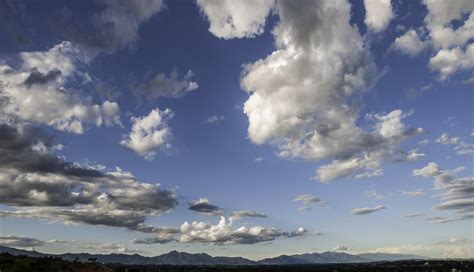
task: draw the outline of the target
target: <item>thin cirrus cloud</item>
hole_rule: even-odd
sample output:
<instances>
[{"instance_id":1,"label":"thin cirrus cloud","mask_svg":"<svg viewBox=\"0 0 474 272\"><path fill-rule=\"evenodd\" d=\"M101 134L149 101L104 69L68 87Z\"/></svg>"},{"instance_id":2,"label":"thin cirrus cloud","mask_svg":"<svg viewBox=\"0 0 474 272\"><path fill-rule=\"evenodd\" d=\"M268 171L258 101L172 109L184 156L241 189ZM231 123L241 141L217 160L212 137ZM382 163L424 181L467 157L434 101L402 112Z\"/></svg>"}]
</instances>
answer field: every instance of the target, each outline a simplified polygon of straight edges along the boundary
<instances>
[{"instance_id":1,"label":"thin cirrus cloud","mask_svg":"<svg viewBox=\"0 0 474 272\"><path fill-rule=\"evenodd\" d=\"M357 208L350 211L350 214L355 215L364 215L372 213L385 209L387 209L385 206L379 205L378 206L372 207Z\"/></svg>"}]
</instances>

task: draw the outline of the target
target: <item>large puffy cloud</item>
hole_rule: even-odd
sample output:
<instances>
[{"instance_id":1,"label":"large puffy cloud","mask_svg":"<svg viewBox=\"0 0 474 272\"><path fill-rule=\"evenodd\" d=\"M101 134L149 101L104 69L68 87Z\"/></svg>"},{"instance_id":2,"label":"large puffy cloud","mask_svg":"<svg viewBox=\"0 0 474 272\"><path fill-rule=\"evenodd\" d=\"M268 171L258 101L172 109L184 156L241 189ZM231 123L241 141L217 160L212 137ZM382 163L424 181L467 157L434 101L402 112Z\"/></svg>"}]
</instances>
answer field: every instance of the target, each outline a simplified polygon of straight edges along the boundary
<instances>
[{"instance_id":1,"label":"large puffy cloud","mask_svg":"<svg viewBox=\"0 0 474 272\"><path fill-rule=\"evenodd\" d=\"M427 15L424 19L424 26L418 31L410 30L395 40L394 46L401 51L413 56L418 54L424 47L429 46L433 49L434 53L430 59L429 66L432 70L438 72L440 80L445 80L457 72L462 71L470 71L474 66L474 48L471 41L474 37L474 3L469 0L461 0L452 2L440 0L425 0L424 3L428 11ZM427 33L427 34L424 41L419 38L421 33Z\"/></svg>"},{"instance_id":2,"label":"large puffy cloud","mask_svg":"<svg viewBox=\"0 0 474 272\"><path fill-rule=\"evenodd\" d=\"M471 219L473 215L468 213L474 212L474 177L458 177L455 171L442 170L436 163L431 162L423 168L413 170L413 175L416 176L429 177L434 178L434 188L438 190L445 190L445 192L436 196L446 201L433 207L434 210L450 210L463 215L461 216L456 216L452 218L443 218L441 217L429 220L435 222L442 223L463 220Z\"/></svg>"},{"instance_id":3,"label":"large puffy cloud","mask_svg":"<svg viewBox=\"0 0 474 272\"><path fill-rule=\"evenodd\" d=\"M146 159L152 159L156 153L156 149L159 147L169 148L170 144L169 142L172 136L168 123L169 119L173 117L173 112L168 109L161 111L157 108L151 111L147 116L136 117L132 117L132 126L130 134L123 139L120 143L125 146L131 149Z\"/></svg>"},{"instance_id":4,"label":"large puffy cloud","mask_svg":"<svg viewBox=\"0 0 474 272\"><path fill-rule=\"evenodd\" d=\"M70 223L81 223L121 227L144 232L160 232L160 228L154 228L145 224L147 217L169 211L177 205L175 192L161 189L159 184L142 183L131 174L120 169L109 172L105 172L83 167L67 161L54 155L53 150L52 139L40 131L22 126L16 127L8 125L0 125L0 131L0 195L0 203L14 207L14 209L1 211L0 216L12 216L38 218L57 220Z\"/></svg>"},{"instance_id":5,"label":"large puffy cloud","mask_svg":"<svg viewBox=\"0 0 474 272\"><path fill-rule=\"evenodd\" d=\"M60 130L76 133L83 133L85 124L92 124L97 126L106 125L120 125L119 108L115 102L105 101L102 105L92 103L92 99L74 88L70 83L77 75L78 66L87 61L81 52L71 42L63 42L56 45L47 51L25 52L19 54L19 63L13 67L4 62L0 62L0 99L3 103L0 113L0 122L13 121L17 123L31 122L45 124Z\"/></svg>"},{"instance_id":6,"label":"large puffy cloud","mask_svg":"<svg viewBox=\"0 0 474 272\"><path fill-rule=\"evenodd\" d=\"M217 245L240 244L253 244L263 242L272 241L280 237L296 237L306 235L308 231L303 228L290 232L283 232L275 228L267 228L259 226L250 227L242 226L237 228L233 226L234 224L233 220L227 221L224 216L220 220L216 225L204 222L192 222L191 224L187 222L183 223L180 228L181 231L181 235L178 241L184 243L193 243L197 242L202 243L212 243Z\"/></svg>"},{"instance_id":7,"label":"large puffy cloud","mask_svg":"<svg viewBox=\"0 0 474 272\"><path fill-rule=\"evenodd\" d=\"M162 73L158 74L152 79L141 86L136 87L137 90L136 93L149 99L156 99L160 97L165 97L178 98L189 92L196 90L199 86L197 82L192 80L193 76L194 76L193 72L190 70L180 79L177 71L173 71L169 77Z\"/></svg>"},{"instance_id":8,"label":"large puffy cloud","mask_svg":"<svg viewBox=\"0 0 474 272\"><path fill-rule=\"evenodd\" d=\"M369 28L375 32L378 32L383 30L386 28L393 17L393 13L391 4L391 0L364 0L364 5L366 13L364 22Z\"/></svg>"},{"instance_id":9,"label":"large puffy cloud","mask_svg":"<svg viewBox=\"0 0 474 272\"><path fill-rule=\"evenodd\" d=\"M416 131L406 129L401 120L409 114L396 110L385 115L379 114L372 116L377 124L373 131L365 131L357 126L360 98L376 79L375 67L370 55L364 47L363 39L357 29L350 24L350 5L344 1L304 2L278 1L276 7L280 20L273 32L277 48L274 52L265 58L244 66L241 85L250 95L244 106L244 111L249 121L248 134L251 141L257 144L272 143L279 147L279 156L293 158L298 157L310 160L334 158L334 162L317 170L316 178L322 181L326 181L359 172L360 177L372 176L381 174L380 163L393 155L402 155L397 146L402 139Z\"/></svg>"},{"instance_id":10,"label":"large puffy cloud","mask_svg":"<svg viewBox=\"0 0 474 272\"><path fill-rule=\"evenodd\" d=\"M227 39L236 38L250 38L263 33L266 19L274 4L274 0L244 0L240 1L226 0L197 0L197 4L204 15L210 23L209 30L212 34L219 38Z\"/></svg>"},{"instance_id":11,"label":"large puffy cloud","mask_svg":"<svg viewBox=\"0 0 474 272\"><path fill-rule=\"evenodd\" d=\"M370 207L358 208L351 210L350 214L351 213L353 215L363 215L368 214L384 209L386 209L386 207L381 205L379 205L375 207Z\"/></svg>"}]
</instances>

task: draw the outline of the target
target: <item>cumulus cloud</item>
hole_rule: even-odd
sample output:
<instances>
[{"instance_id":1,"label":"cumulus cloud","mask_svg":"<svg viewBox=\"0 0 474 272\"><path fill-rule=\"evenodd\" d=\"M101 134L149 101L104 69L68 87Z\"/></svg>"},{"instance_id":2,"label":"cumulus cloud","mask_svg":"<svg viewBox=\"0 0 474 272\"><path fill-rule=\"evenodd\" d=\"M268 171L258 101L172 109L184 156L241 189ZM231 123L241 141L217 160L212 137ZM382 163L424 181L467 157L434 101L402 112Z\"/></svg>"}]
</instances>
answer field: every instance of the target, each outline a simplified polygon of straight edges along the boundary
<instances>
[{"instance_id":1,"label":"cumulus cloud","mask_svg":"<svg viewBox=\"0 0 474 272\"><path fill-rule=\"evenodd\" d=\"M14 236L8 235L10 236L0 236L0 245L9 247L22 248L28 248L42 246L46 243L45 242L37 239L28 237L20 236Z\"/></svg>"},{"instance_id":2,"label":"cumulus cloud","mask_svg":"<svg viewBox=\"0 0 474 272\"><path fill-rule=\"evenodd\" d=\"M358 208L351 210L350 214L351 213L353 215L362 215L369 214L383 209L387 209L385 208L387 207L380 205L377 206L372 208L370 207Z\"/></svg>"},{"instance_id":3,"label":"cumulus cloud","mask_svg":"<svg viewBox=\"0 0 474 272\"><path fill-rule=\"evenodd\" d=\"M429 221L441 223L470 219L471 219L472 214L466 214L467 213L474 212L474 177L457 177L456 173L459 172L458 169L452 170L454 171L442 170L435 162L431 162L423 168L413 170L413 176L430 177L434 179L434 188L438 190L445 190L445 192L436 196L446 201L433 207L434 210L451 210L455 212L464 214L462 217L457 216L453 218L438 218Z\"/></svg>"},{"instance_id":4,"label":"cumulus cloud","mask_svg":"<svg viewBox=\"0 0 474 272\"><path fill-rule=\"evenodd\" d=\"M162 111L158 108L154 108L147 116L135 117L131 117L132 126L130 134L124 137L124 139L119 143L131 149L141 156L148 160L153 159L156 153L156 149L159 147L169 148L172 135L171 130L168 125L168 121L173 117L173 112L169 109Z\"/></svg>"},{"instance_id":5,"label":"cumulus cloud","mask_svg":"<svg viewBox=\"0 0 474 272\"><path fill-rule=\"evenodd\" d=\"M429 63L429 67L433 70L440 72L440 78L443 80L447 78L452 74L459 70L465 70L474 67L474 45L469 45L466 50L461 49L463 48L458 47L451 49L443 49L437 52L437 54L430 59Z\"/></svg>"},{"instance_id":6,"label":"cumulus cloud","mask_svg":"<svg viewBox=\"0 0 474 272\"><path fill-rule=\"evenodd\" d=\"M305 204L309 204L314 203L321 202L321 199L310 194L303 194L298 196L292 201L301 202Z\"/></svg>"},{"instance_id":7,"label":"cumulus cloud","mask_svg":"<svg viewBox=\"0 0 474 272\"><path fill-rule=\"evenodd\" d=\"M463 155L474 154L474 145L470 143L463 141L462 141L460 137L452 137L447 133L443 133L437 140L436 138L436 142L445 145L456 145L454 149L458 155Z\"/></svg>"},{"instance_id":8,"label":"cumulus cloud","mask_svg":"<svg viewBox=\"0 0 474 272\"><path fill-rule=\"evenodd\" d=\"M461 71L465 71L469 72L474 66L474 47L471 42L474 37L474 4L468 0L461 0L451 4L441 0L425 0L424 3L428 11L424 21L424 26L419 31L427 33L426 40L422 41L419 36L414 30L410 30L402 36L396 39L394 46L402 52L406 53L413 56L417 54L424 48L428 46L431 47L434 53L430 59L429 66L432 70L438 72L440 80L445 80L454 74Z\"/></svg>"},{"instance_id":9,"label":"cumulus cloud","mask_svg":"<svg viewBox=\"0 0 474 272\"><path fill-rule=\"evenodd\" d=\"M233 220L228 221L222 216L220 220L216 225L204 222L192 222L191 224L187 222L183 223L180 228L182 234L177 241L184 243L210 243L218 245L241 244L254 244L256 243L272 241L280 237L299 237L307 234L307 230L300 228L298 230L290 232L283 232L275 228L267 228L259 226L248 227L246 226L234 227L233 224L234 224Z\"/></svg>"},{"instance_id":10,"label":"cumulus cloud","mask_svg":"<svg viewBox=\"0 0 474 272\"><path fill-rule=\"evenodd\" d=\"M381 128L376 128L372 131L365 131L357 125L361 97L377 78L374 64L357 29L350 24L350 6L346 1L306 2L278 1L275 9L280 19L273 31L276 47L275 51L263 59L245 65L240 84L250 95L244 106L244 112L249 120L248 135L251 141L256 144L272 143L277 146L281 157L315 160L333 158L334 162L329 165L321 167L316 173L316 179L327 181L359 172L360 177L374 176L382 174L379 164L396 154L400 154L397 144L406 137L422 130L400 130L405 127L400 120L409 115L398 109L385 115L380 114L372 116ZM393 131L388 130L395 124Z\"/></svg>"},{"instance_id":11,"label":"cumulus cloud","mask_svg":"<svg viewBox=\"0 0 474 272\"><path fill-rule=\"evenodd\" d=\"M395 49L399 51L412 57L416 56L421 53L420 52L426 48L427 44L420 38L418 33L415 30L411 29L405 33L401 36L396 38L393 45Z\"/></svg>"},{"instance_id":12,"label":"cumulus cloud","mask_svg":"<svg viewBox=\"0 0 474 272\"><path fill-rule=\"evenodd\" d=\"M38 123L54 127L59 130L76 133L84 133L84 124L90 124L98 126L104 125L120 125L119 108L115 102L105 101L102 105L92 103L91 98L71 86L70 82L74 80L79 66L88 61L72 43L64 41L45 51L25 52L19 53L19 63L13 67L5 62L0 62L0 100L3 104L0 110L0 121L5 122L9 120L18 123Z\"/></svg>"},{"instance_id":13,"label":"cumulus cloud","mask_svg":"<svg viewBox=\"0 0 474 272\"><path fill-rule=\"evenodd\" d=\"M225 213L224 212L221 208L211 204L207 198L201 198L197 200L190 203L188 209L205 215L222 215Z\"/></svg>"},{"instance_id":14,"label":"cumulus cloud","mask_svg":"<svg viewBox=\"0 0 474 272\"><path fill-rule=\"evenodd\" d=\"M135 87L135 93L148 99L149 100L153 100L162 97L174 98L178 98L184 95L189 92L196 90L199 86L197 82L193 81L194 73L190 70L180 79L177 71L172 71L170 76L161 73L156 75L154 78L140 86Z\"/></svg>"},{"instance_id":15,"label":"cumulus cloud","mask_svg":"<svg viewBox=\"0 0 474 272\"><path fill-rule=\"evenodd\" d=\"M379 32L385 29L388 25L394 16L393 14L391 2L390 0L364 0L364 4L366 15L364 21L368 28L375 32Z\"/></svg>"},{"instance_id":16,"label":"cumulus cloud","mask_svg":"<svg viewBox=\"0 0 474 272\"><path fill-rule=\"evenodd\" d=\"M81 223L121 227L141 231L148 228L144 223L149 216L156 215L170 210L177 205L176 197L174 191L162 190L159 184L153 184L141 182L130 173L117 168L115 171L105 172L80 166L56 156L53 152L53 140L41 130L23 126L17 127L0 124L0 185L2 189L0 193L0 202L15 209L0 211L0 216L11 216L37 218L62 221L68 223Z\"/></svg>"},{"instance_id":17,"label":"cumulus cloud","mask_svg":"<svg viewBox=\"0 0 474 272\"><path fill-rule=\"evenodd\" d=\"M225 0L197 0L196 2L199 7L202 14L206 17L210 24L209 31L218 38L228 39L237 38L251 38L263 33L266 19L274 5L274 0L245 0L241 1Z\"/></svg>"}]
</instances>

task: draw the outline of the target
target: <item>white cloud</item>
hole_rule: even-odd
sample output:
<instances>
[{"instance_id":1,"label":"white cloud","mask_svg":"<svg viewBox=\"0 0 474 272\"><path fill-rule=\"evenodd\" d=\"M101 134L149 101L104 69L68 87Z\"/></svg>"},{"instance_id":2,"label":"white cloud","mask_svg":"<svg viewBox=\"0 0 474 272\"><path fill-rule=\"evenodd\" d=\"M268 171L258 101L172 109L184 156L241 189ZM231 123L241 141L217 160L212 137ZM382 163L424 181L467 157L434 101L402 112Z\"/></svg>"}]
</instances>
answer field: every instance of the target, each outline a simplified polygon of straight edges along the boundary
<instances>
[{"instance_id":1,"label":"white cloud","mask_svg":"<svg viewBox=\"0 0 474 272\"><path fill-rule=\"evenodd\" d=\"M377 206L372 208L370 207L358 208L351 210L350 214L351 213L353 215L363 215L371 213L384 209L387 207L380 205Z\"/></svg>"},{"instance_id":2,"label":"white cloud","mask_svg":"<svg viewBox=\"0 0 474 272\"><path fill-rule=\"evenodd\" d=\"M452 49L442 49L438 51L436 55L431 58L429 62L429 66L431 69L439 72L441 80L448 78L452 74L459 70L463 70L474 67L474 45L470 44L464 51L461 47L456 47Z\"/></svg>"},{"instance_id":3,"label":"white cloud","mask_svg":"<svg viewBox=\"0 0 474 272\"><path fill-rule=\"evenodd\" d=\"M123 139L120 143L125 146L131 149L146 159L153 159L154 156L158 147L163 147L168 148L171 137L172 136L171 131L168 125L168 120L173 117L173 112L168 109L161 111L157 108L154 108L147 116L135 117L131 118L133 124L130 134Z\"/></svg>"},{"instance_id":4,"label":"white cloud","mask_svg":"<svg viewBox=\"0 0 474 272\"><path fill-rule=\"evenodd\" d=\"M225 118L224 116L220 115L213 115L207 118L206 123L211 124L217 124L224 120Z\"/></svg>"},{"instance_id":5,"label":"white cloud","mask_svg":"<svg viewBox=\"0 0 474 272\"><path fill-rule=\"evenodd\" d=\"M253 160L258 163L263 161L265 159L263 157L259 156L260 157L257 157Z\"/></svg>"},{"instance_id":6,"label":"white cloud","mask_svg":"<svg viewBox=\"0 0 474 272\"><path fill-rule=\"evenodd\" d=\"M440 80L446 80L457 72L468 71L474 67L474 46L471 41L474 37L474 5L472 1L468 0L461 0L452 2L440 0L423 0L428 12L424 20L424 26L416 30L410 30L402 36L397 38L394 43L394 47L400 51L411 56L417 55L425 48L430 47L434 53L429 62L429 67L434 71L438 72ZM420 37L420 32L425 37L423 41Z\"/></svg>"},{"instance_id":7,"label":"white cloud","mask_svg":"<svg viewBox=\"0 0 474 272\"><path fill-rule=\"evenodd\" d=\"M195 221L191 223L185 222L180 226L181 235L177 241L184 243L212 243L218 245L241 244L253 244L263 242L272 241L280 237L297 237L306 235L308 231L303 228L299 228L298 230L291 232L283 232L275 228L267 228L259 226L248 227L246 226L234 227L234 221L232 220L227 221L224 216L220 220L216 225L204 222L197 222Z\"/></svg>"},{"instance_id":8,"label":"white cloud","mask_svg":"<svg viewBox=\"0 0 474 272\"><path fill-rule=\"evenodd\" d=\"M460 137L452 137L448 134L447 133L443 133L436 141L438 143L446 145L456 145L454 149L458 155L465 155L474 154L474 145L470 143L463 141L462 142Z\"/></svg>"},{"instance_id":9,"label":"white cloud","mask_svg":"<svg viewBox=\"0 0 474 272\"><path fill-rule=\"evenodd\" d=\"M296 210L300 212L309 211L313 210L311 208L306 206L301 206L303 207L298 207Z\"/></svg>"},{"instance_id":10,"label":"white cloud","mask_svg":"<svg viewBox=\"0 0 474 272\"><path fill-rule=\"evenodd\" d=\"M297 202L301 202L305 204L309 204L314 203L321 202L321 199L310 194L303 194L298 196L293 199L293 201Z\"/></svg>"},{"instance_id":11,"label":"white cloud","mask_svg":"<svg viewBox=\"0 0 474 272\"><path fill-rule=\"evenodd\" d=\"M374 198L380 200L385 198L385 196L384 195L379 193L372 189L373 190L369 190L365 192L365 195L370 198Z\"/></svg>"},{"instance_id":12,"label":"white cloud","mask_svg":"<svg viewBox=\"0 0 474 272\"><path fill-rule=\"evenodd\" d=\"M418 189L420 190L412 191L403 191L401 194L405 196L412 197L420 197L425 195L425 191L424 193L422 189Z\"/></svg>"},{"instance_id":13,"label":"white cloud","mask_svg":"<svg viewBox=\"0 0 474 272\"><path fill-rule=\"evenodd\" d=\"M396 246L376 248L373 252L380 253L403 254L414 254L422 256L431 256L437 258L472 258L474 255L474 251L472 247L472 241L468 239L455 237L448 240L430 244L411 244Z\"/></svg>"},{"instance_id":14,"label":"white cloud","mask_svg":"<svg viewBox=\"0 0 474 272\"><path fill-rule=\"evenodd\" d=\"M105 101L101 106L91 102L91 98L70 86L69 82L74 80L75 75L79 72L77 67L87 62L81 52L69 42L63 42L56 45L47 51L27 52L20 53L19 67L16 69L4 63L0 63L0 72L2 76L0 80L0 97L3 104L0 110L0 121L12 120L16 123L38 123L52 126L59 130L76 133L84 133L84 124L92 124L97 126L106 125L120 125L119 108L115 102Z\"/></svg>"},{"instance_id":15,"label":"white cloud","mask_svg":"<svg viewBox=\"0 0 474 272\"><path fill-rule=\"evenodd\" d=\"M375 32L379 32L385 29L388 25L394 16L392 9L391 2L390 0L364 0L364 5L366 14L364 22L369 28Z\"/></svg>"},{"instance_id":16,"label":"white cloud","mask_svg":"<svg viewBox=\"0 0 474 272\"><path fill-rule=\"evenodd\" d=\"M401 36L396 38L393 47L401 52L413 57L419 54L426 47L426 43L420 39L419 35L418 34L415 30L411 29L405 33Z\"/></svg>"},{"instance_id":17,"label":"white cloud","mask_svg":"<svg viewBox=\"0 0 474 272\"><path fill-rule=\"evenodd\" d=\"M406 158L409 161L414 161L418 160L423 157L425 157L425 154L423 153L417 153L418 149L412 149L414 150L410 150L407 155Z\"/></svg>"},{"instance_id":18,"label":"white cloud","mask_svg":"<svg viewBox=\"0 0 474 272\"><path fill-rule=\"evenodd\" d=\"M274 4L274 0L243 0L239 1L227 0L196 0L197 4L204 15L210 23L209 30L212 34L219 38L227 39L238 38L251 38L263 33L266 19Z\"/></svg>"},{"instance_id":19,"label":"white cloud","mask_svg":"<svg viewBox=\"0 0 474 272\"><path fill-rule=\"evenodd\" d=\"M347 251L351 249L347 247L342 245L337 245L334 249L333 247L333 251Z\"/></svg>"},{"instance_id":20,"label":"white cloud","mask_svg":"<svg viewBox=\"0 0 474 272\"><path fill-rule=\"evenodd\" d=\"M372 116L380 128L368 132L357 126L359 105L351 102L358 101L376 79L375 66L369 53L365 50L364 42L357 29L350 24L350 5L344 1L310 2L305 5L296 5L290 1L277 2L276 11L281 19L273 31L276 44L276 50L265 58L244 66L241 85L250 95L244 106L244 112L249 119L248 135L251 141L257 144L271 143L277 146L281 157L317 160L333 158L333 163L318 168L315 179L326 181L356 173L359 178L380 175L384 172L378 166L384 161L403 152L398 152L398 143L405 138L422 130L406 130L401 120L409 115L398 109L385 115L380 114Z\"/></svg>"}]
</instances>

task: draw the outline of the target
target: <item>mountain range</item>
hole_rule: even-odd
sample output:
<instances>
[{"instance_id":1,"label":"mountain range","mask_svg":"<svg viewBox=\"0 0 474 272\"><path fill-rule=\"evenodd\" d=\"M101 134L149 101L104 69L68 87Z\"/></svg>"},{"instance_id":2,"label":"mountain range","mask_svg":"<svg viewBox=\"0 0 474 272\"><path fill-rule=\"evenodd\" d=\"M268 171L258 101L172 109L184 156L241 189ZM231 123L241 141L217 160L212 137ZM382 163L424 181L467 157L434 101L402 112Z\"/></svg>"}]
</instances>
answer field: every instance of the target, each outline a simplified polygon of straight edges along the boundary
<instances>
[{"instance_id":1,"label":"mountain range","mask_svg":"<svg viewBox=\"0 0 474 272\"><path fill-rule=\"evenodd\" d=\"M429 259L426 257L415 255L379 253L368 253L355 255L346 253L334 252L311 253L292 255L283 255L276 257L263 259L258 261L254 261L240 257L214 257L204 253L190 254L190 253L174 251L161 255L152 257L148 257L137 254L130 255L128 254L100 254L78 253L69 253L57 255L40 253L35 251L30 251L0 246L0 253L4 252L14 255L24 255L34 257L59 257L64 260L71 261L77 260L84 261L88 261L93 260L100 263L118 263L130 265L144 264L151 265L289 265L312 264L347 263L359 263L385 261L424 259Z\"/></svg>"}]
</instances>

